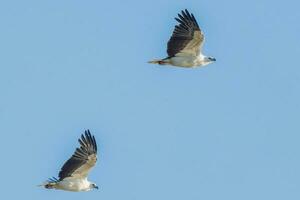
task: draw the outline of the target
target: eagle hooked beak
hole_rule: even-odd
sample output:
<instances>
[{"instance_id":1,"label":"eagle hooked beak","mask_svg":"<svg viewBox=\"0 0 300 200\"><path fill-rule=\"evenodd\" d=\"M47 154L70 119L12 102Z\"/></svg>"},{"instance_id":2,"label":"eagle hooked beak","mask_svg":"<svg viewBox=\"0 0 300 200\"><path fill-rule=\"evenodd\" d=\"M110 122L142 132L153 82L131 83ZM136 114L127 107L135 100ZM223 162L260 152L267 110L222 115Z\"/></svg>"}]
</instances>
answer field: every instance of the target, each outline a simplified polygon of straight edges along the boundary
<instances>
[{"instance_id":1,"label":"eagle hooked beak","mask_svg":"<svg viewBox=\"0 0 300 200\"><path fill-rule=\"evenodd\" d=\"M215 62L217 60L213 57L209 57L209 60L213 62Z\"/></svg>"}]
</instances>

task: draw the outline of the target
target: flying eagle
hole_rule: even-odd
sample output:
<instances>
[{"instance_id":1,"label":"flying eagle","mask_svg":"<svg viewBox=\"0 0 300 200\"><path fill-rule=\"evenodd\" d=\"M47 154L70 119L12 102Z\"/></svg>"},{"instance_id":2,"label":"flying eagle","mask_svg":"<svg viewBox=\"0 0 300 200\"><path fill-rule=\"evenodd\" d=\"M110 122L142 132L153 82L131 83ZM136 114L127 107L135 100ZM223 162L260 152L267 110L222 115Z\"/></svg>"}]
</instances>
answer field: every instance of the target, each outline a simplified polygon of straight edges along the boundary
<instances>
[{"instance_id":1,"label":"flying eagle","mask_svg":"<svg viewBox=\"0 0 300 200\"><path fill-rule=\"evenodd\" d=\"M173 33L167 44L167 49L168 57L161 59L149 61L149 63L155 64L166 65L171 65L181 67L185 67L190 68L198 66L203 66L211 63L217 60L215 58L206 56L202 54L201 50L203 45L204 39L204 34L200 29L198 24L193 14L190 14L187 9L181 11L181 14L177 14L179 18L174 18L179 24L175 26Z\"/></svg>"},{"instance_id":2,"label":"flying eagle","mask_svg":"<svg viewBox=\"0 0 300 200\"><path fill-rule=\"evenodd\" d=\"M53 177L47 180L44 184L40 185L48 189L56 189L76 192L83 191L88 191L94 188L98 189L95 183L89 182L87 178L89 171L93 168L96 163L97 159L97 146L96 141L94 136L92 136L89 130L86 130L84 135L82 134L80 139L78 140L80 144L80 148L76 148L75 152L70 159L65 162L58 175L59 179Z\"/></svg>"}]
</instances>

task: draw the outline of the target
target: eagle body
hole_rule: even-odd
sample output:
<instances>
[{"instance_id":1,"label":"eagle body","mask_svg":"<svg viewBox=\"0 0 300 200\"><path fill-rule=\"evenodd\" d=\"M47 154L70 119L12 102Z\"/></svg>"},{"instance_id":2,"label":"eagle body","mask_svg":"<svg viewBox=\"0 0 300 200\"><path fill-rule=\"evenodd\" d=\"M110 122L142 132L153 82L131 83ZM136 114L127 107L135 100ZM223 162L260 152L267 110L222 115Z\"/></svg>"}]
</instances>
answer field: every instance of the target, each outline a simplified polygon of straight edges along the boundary
<instances>
[{"instance_id":1,"label":"eagle body","mask_svg":"<svg viewBox=\"0 0 300 200\"><path fill-rule=\"evenodd\" d=\"M171 65L175 66L180 67L192 68L200 66L204 66L210 63L210 61L205 59L206 58L202 55L196 56L191 55L187 56L184 56L186 57L180 56L176 56L164 59L163 58L163 62L167 62L165 63Z\"/></svg>"},{"instance_id":2,"label":"eagle body","mask_svg":"<svg viewBox=\"0 0 300 200\"><path fill-rule=\"evenodd\" d=\"M90 186L90 182L85 178L81 179L65 178L64 180L60 181L53 185L53 186L54 189L58 189L68 191L78 192L79 191L88 191L92 189Z\"/></svg>"}]
</instances>

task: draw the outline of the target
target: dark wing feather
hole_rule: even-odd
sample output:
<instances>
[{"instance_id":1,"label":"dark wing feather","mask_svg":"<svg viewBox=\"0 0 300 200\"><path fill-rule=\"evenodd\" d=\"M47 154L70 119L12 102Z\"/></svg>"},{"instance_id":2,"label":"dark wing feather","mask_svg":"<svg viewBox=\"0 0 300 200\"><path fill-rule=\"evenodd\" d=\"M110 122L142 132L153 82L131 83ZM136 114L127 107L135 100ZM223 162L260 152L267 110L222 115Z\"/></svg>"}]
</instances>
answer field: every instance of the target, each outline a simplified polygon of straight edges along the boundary
<instances>
[{"instance_id":1,"label":"dark wing feather","mask_svg":"<svg viewBox=\"0 0 300 200\"><path fill-rule=\"evenodd\" d=\"M80 139L78 140L81 146L75 150L75 151L71 158L65 162L59 173L59 180L62 180L67 177L72 177L79 176L83 177L87 175L90 169L95 165L97 158L96 156L97 152L97 146L96 141L94 136L92 136L89 130L86 130L84 135L82 134Z\"/></svg>"},{"instance_id":2,"label":"dark wing feather","mask_svg":"<svg viewBox=\"0 0 300 200\"><path fill-rule=\"evenodd\" d=\"M183 10L185 11L181 11L181 14L178 14L178 18L174 18L179 24L175 26L175 28L171 37L169 41L168 40L167 51L169 57L172 57L179 53L186 48L186 53L198 54L198 51L200 51L200 45L202 44L204 37L194 16L192 16L194 15L189 13L187 9Z\"/></svg>"}]
</instances>

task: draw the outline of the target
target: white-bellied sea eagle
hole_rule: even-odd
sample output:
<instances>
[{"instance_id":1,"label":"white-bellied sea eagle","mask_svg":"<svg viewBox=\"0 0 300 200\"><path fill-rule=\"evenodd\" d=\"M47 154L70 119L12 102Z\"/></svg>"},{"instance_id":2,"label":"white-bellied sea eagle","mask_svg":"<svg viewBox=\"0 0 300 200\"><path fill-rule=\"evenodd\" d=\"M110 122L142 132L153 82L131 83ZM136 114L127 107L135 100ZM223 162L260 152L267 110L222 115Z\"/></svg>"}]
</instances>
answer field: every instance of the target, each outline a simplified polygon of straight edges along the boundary
<instances>
[{"instance_id":1,"label":"white-bellied sea eagle","mask_svg":"<svg viewBox=\"0 0 300 200\"><path fill-rule=\"evenodd\" d=\"M204 40L204 35L199 26L193 14L190 14L187 9L181 11L181 14L178 14L178 18L174 18L180 23L176 25L172 35L167 44L167 49L168 57L163 59L159 59L150 61L148 62L154 64L167 65L171 65L181 67L185 67L189 68L207 65L217 60L215 58L203 55L201 52Z\"/></svg>"},{"instance_id":2,"label":"white-bellied sea eagle","mask_svg":"<svg viewBox=\"0 0 300 200\"><path fill-rule=\"evenodd\" d=\"M76 192L83 191L88 191L94 188L98 189L95 183L88 181L87 178L89 171L93 168L96 163L97 159L97 146L96 141L94 136L92 136L89 130L86 130L84 135L82 134L80 140L79 138L80 147L76 148L75 152L70 159L65 162L58 175L59 179L53 177L49 179L44 184L40 185L48 189L56 189Z\"/></svg>"}]
</instances>

